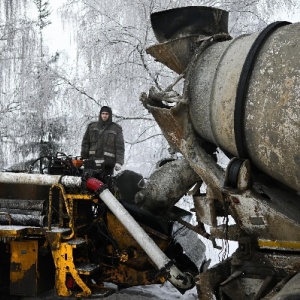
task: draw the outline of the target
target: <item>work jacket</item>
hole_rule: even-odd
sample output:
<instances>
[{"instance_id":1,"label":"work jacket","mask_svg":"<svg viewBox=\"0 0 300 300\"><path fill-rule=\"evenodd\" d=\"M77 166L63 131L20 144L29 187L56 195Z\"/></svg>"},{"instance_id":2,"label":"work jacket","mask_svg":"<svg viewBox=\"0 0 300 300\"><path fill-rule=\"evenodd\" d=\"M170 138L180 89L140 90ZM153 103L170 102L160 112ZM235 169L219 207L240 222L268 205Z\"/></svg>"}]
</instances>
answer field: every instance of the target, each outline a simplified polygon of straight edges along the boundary
<instances>
[{"instance_id":1,"label":"work jacket","mask_svg":"<svg viewBox=\"0 0 300 300\"><path fill-rule=\"evenodd\" d=\"M111 113L110 118L107 122L103 122L99 116L99 122L94 122L89 124L83 138L81 148L81 157L84 159L95 159L96 165L100 167L103 163L104 166L109 168L114 167L116 163L123 165L124 163L124 141L123 134L121 126L111 121Z\"/></svg>"}]
</instances>

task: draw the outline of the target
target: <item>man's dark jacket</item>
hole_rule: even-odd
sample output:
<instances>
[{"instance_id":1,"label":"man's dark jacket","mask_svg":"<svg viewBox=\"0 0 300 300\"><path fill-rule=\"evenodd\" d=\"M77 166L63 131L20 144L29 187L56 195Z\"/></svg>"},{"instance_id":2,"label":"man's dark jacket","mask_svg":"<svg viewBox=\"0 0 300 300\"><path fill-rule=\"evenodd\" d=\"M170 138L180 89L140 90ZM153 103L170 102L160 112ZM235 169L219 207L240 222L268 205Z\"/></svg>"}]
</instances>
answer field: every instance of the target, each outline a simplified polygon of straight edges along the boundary
<instances>
[{"instance_id":1,"label":"man's dark jacket","mask_svg":"<svg viewBox=\"0 0 300 300\"><path fill-rule=\"evenodd\" d=\"M103 163L107 167L113 167L117 163L124 165L124 140L123 136L122 127L116 123L112 122L112 112L110 107L109 119L105 122L101 119L101 115L99 115L99 122L94 122L89 124L83 138L81 148L81 157L84 159L95 159L99 163Z\"/></svg>"}]
</instances>

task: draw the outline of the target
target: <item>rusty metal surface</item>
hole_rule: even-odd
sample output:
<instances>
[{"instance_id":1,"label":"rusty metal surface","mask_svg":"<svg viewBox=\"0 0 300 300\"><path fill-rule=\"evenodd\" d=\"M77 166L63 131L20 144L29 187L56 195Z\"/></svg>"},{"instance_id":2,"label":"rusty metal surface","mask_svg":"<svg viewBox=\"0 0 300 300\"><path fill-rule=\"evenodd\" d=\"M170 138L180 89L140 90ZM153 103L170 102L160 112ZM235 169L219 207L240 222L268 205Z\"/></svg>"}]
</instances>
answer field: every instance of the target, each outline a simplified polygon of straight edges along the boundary
<instances>
[{"instance_id":1,"label":"rusty metal surface","mask_svg":"<svg viewBox=\"0 0 300 300\"><path fill-rule=\"evenodd\" d=\"M211 186L214 191L216 199L223 199L222 194L222 188L224 180L224 172L215 162L212 156L209 155L204 149L209 147L205 141L200 139L196 135L191 123L188 112L188 107L184 104L179 103L175 107L167 109L158 107L151 99L151 95L142 94L141 100L146 108L151 112L167 140L172 148L176 149L181 152L184 157L189 163L190 165L199 176L203 180L209 185Z\"/></svg>"},{"instance_id":2,"label":"rusty metal surface","mask_svg":"<svg viewBox=\"0 0 300 300\"><path fill-rule=\"evenodd\" d=\"M150 176L144 188L136 194L134 202L140 207L145 210L153 213L157 215L163 215L173 207L180 199L196 182L200 180L199 176L193 170L185 159L168 162L153 172Z\"/></svg>"},{"instance_id":3,"label":"rusty metal surface","mask_svg":"<svg viewBox=\"0 0 300 300\"><path fill-rule=\"evenodd\" d=\"M114 268L103 268L103 275L106 281L128 285L139 285L157 283L161 282L159 278L151 275L151 269L153 272L153 267L148 257L140 246L126 229L114 215L109 213L107 216L107 225L113 238L118 242L119 251L122 251L122 256L119 258L122 259L126 253L133 253L128 256L125 262L119 264ZM157 237L156 235L150 234L153 239L159 246L164 251L169 243L169 239Z\"/></svg>"},{"instance_id":4,"label":"rusty metal surface","mask_svg":"<svg viewBox=\"0 0 300 300\"><path fill-rule=\"evenodd\" d=\"M195 6L191 7L176 8L151 14L151 21L154 32L159 43L148 48L147 53L179 74L181 74L187 67L196 50L205 38L219 34L228 34L228 12L223 10L211 7Z\"/></svg>"},{"instance_id":5,"label":"rusty metal surface","mask_svg":"<svg viewBox=\"0 0 300 300\"><path fill-rule=\"evenodd\" d=\"M210 199L207 198L206 195L198 196L198 195L193 197L194 204L196 213L198 218L204 223L210 226L216 227L217 225L217 217L215 208L214 204L214 200Z\"/></svg>"},{"instance_id":6,"label":"rusty metal surface","mask_svg":"<svg viewBox=\"0 0 300 300\"><path fill-rule=\"evenodd\" d=\"M295 23L277 29L264 43L256 60L249 84L248 93L245 100L245 113L244 128L246 139L246 144L251 161L264 172L299 192L300 188L300 162L298 149L300 142L300 121L299 117L300 105L299 52L300 39L298 34L300 23ZM199 56L189 73L186 82L186 88L189 92L189 110L194 127L199 136L219 146L234 155L238 155L235 142L234 122L235 102L238 84L246 57L258 34L254 34L239 37L231 41L215 44L208 48L203 54Z\"/></svg>"},{"instance_id":7,"label":"rusty metal surface","mask_svg":"<svg viewBox=\"0 0 300 300\"><path fill-rule=\"evenodd\" d=\"M197 277L198 279L196 283L197 291L199 300L210 300L215 299L215 292L218 292L218 288L219 284L225 280L230 274L230 268L231 268L229 258L221 263L218 264L212 268L203 273L202 273Z\"/></svg>"},{"instance_id":8,"label":"rusty metal surface","mask_svg":"<svg viewBox=\"0 0 300 300\"><path fill-rule=\"evenodd\" d=\"M260 195L253 191L249 190L241 194L236 194L232 193L229 197L231 200L231 204L230 209L234 218L242 230L253 236L268 240L295 241L300 239L299 207L299 199L297 202L297 196L292 203L292 198L269 198L264 198L264 194ZM289 207L283 205L283 200L285 199L289 201Z\"/></svg>"},{"instance_id":9,"label":"rusty metal surface","mask_svg":"<svg viewBox=\"0 0 300 300\"><path fill-rule=\"evenodd\" d=\"M265 258L269 260L269 262L273 265L275 269L284 271L287 274L293 274L296 272L300 272L300 257L299 253L294 253L293 255L289 255L291 254L287 252L265 252L264 254Z\"/></svg>"},{"instance_id":10,"label":"rusty metal surface","mask_svg":"<svg viewBox=\"0 0 300 300\"><path fill-rule=\"evenodd\" d=\"M222 286L220 289L223 298L228 297L228 299L235 299L252 300L259 299L261 298L256 298L256 295L259 291L265 281L265 279L257 278L249 278L245 277L231 282L225 286Z\"/></svg>"},{"instance_id":11,"label":"rusty metal surface","mask_svg":"<svg viewBox=\"0 0 300 300\"><path fill-rule=\"evenodd\" d=\"M147 48L146 52L165 65L177 73L180 74L186 69L190 60L194 53L194 51L199 45L203 36L199 36L191 36L185 37L154 45L148 48Z\"/></svg>"},{"instance_id":12,"label":"rusty metal surface","mask_svg":"<svg viewBox=\"0 0 300 300\"><path fill-rule=\"evenodd\" d=\"M186 7L177 8L156 12L151 14L151 22L154 33L157 39L160 43L181 37L195 34L208 36L219 33L228 33L228 12L214 7L198 6L190 6Z\"/></svg>"},{"instance_id":13,"label":"rusty metal surface","mask_svg":"<svg viewBox=\"0 0 300 300\"><path fill-rule=\"evenodd\" d=\"M38 286L38 280L37 282L38 275L37 271L38 255L38 244L36 240L31 241L11 241L11 250L10 273L10 295L31 296L37 296Z\"/></svg>"},{"instance_id":14,"label":"rusty metal surface","mask_svg":"<svg viewBox=\"0 0 300 300\"><path fill-rule=\"evenodd\" d=\"M246 109L245 132L249 153L256 166L281 182L283 182L294 189L300 191L300 87L300 78L299 74L300 64L300 38L299 34L300 26L300 22L282 27L270 36L263 46L256 62L249 85L249 89L246 101Z\"/></svg>"},{"instance_id":15,"label":"rusty metal surface","mask_svg":"<svg viewBox=\"0 0 300 300\"><path fill-rule=\"evenodd\" d=\"M300 287L299 289L300 283L300 273L298 273L290 279L282 289L275 297L271 298L271 300L284 299L299 299L300 297Z\"/></svg>"}]
</instances>

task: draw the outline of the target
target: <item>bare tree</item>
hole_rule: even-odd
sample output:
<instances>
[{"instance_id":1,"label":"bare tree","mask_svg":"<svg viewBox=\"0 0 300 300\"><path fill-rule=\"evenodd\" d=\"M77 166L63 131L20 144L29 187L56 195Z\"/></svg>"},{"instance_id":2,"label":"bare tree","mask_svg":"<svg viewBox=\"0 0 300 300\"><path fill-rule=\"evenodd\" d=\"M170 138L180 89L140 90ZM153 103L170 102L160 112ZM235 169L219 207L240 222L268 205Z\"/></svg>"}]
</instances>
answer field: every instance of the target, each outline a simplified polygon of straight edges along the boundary
<instances>
[{"instance_id":1,"label":"bare tree","mask_svg":"<svg viewBox=\"0 0 300 300\"><path fill-rule=\"evenodd\" d=\"M59 120L53 121L53 117L49 117L49 108L52 100L56 97L55 86L57 79L50 71L50 65L55 63L55 59L46 59L44 53L43 35L42 30L50 23L47 19L50 13L48 9L48 1L35 1L38 17L36 21L26 14L30 11L33 11L34 7L30 7L26 1L22 2L7 1L3 7L4 14L1 15L0 32L1 40L4 41L0 54L0 62L1 66L0 79L0 112L1 116L0 127L0 137L4 150L1 163L4 165L20 160L25 160L44 151L48 152L53 150L55 143L53 136L57 136L54 132L61 129L58 128Z\"/></svg>"},{"instance_id":2,"label":"bare tree","mask_svg":"<svg viewBox=\"0 0 300 300\"><path fill-rule=\"evenodd\" d=\"M58 148L72 154L79 154L80 144L86 125L97 118L100 106L109 104L113 109L114 119L123 126L126 143L126 162L128 167L137 169L146 164L150 166L167 153L168 146L155 122L139 102L139 94L153 86L158 90L165 90L178 76L146 54L147 47L156 43L150 21L150 13L183 6L182 1L160 0L117 0L113 1L103 0L66 0L62 14L65 22L71 22L73 29L72 35L76 37L76 59L72 66L66 60L59 68L57 62L64 59L60 52L50 56L44 37L44 29L50 26L51 0L18 1L2 0L0 4L0 132L2 164L6 164L13 158L7 154L8 146L20 153L20 158L38 155L42 150L51 151ZM229 28L232 36L260 30L275 18L277 11L300 10L297 0L284 1L232 0L186 0L184 6L200 5L221 8L229 11L230 21ZM36 13L34 17L28 14L33 11L34 6ZM179 93L182 87L178 85Z\"/></svg>"}]
</instances>

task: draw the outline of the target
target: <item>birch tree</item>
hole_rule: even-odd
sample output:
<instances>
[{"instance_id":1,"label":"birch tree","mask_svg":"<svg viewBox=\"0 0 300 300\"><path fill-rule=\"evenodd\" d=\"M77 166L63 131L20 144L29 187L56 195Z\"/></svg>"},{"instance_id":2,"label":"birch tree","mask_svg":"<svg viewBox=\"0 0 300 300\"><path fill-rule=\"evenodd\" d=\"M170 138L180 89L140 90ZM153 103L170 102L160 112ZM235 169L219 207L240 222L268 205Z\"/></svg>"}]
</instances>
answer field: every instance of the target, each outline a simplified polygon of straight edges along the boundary
<instances>
[{"instance_id":1,"label":"birch tree","mask_svg":"<svg viewBox=\"0 0 300 300\"><path fill-rule=\"evenodd\" d=\"M5 4L1 3L1 22L0 33L2 44L0 55L1 70L0 75L0 113L1 117L0 126L0 136L2 147L1 163L4 165L9 161L13 162L22 161L53 151L56 145L57 131L61 131L61 120L58 120L50 115L50 106L51 102L55 97L55 83L57 78L53 76L50 65L55 64L56 58L46 59L45 54L46 48L43 41L43 35L42 31L49 23L47 19L49 15L48 5L47 1L39 0L35 2L36 7L28 5L27 1L5 1ZM32 12L36 12L37 18L35 19L31 17Z\"/></svg>"}]
</instances>

